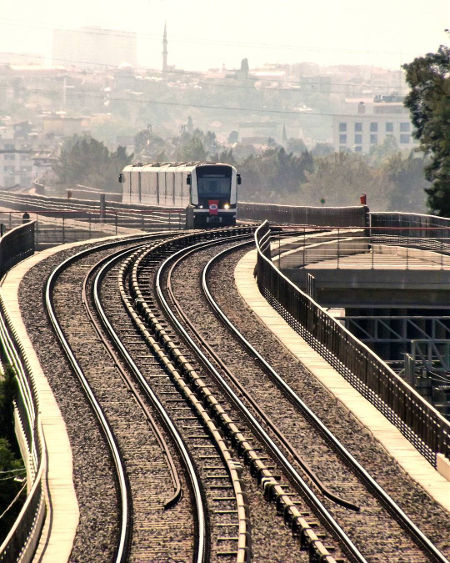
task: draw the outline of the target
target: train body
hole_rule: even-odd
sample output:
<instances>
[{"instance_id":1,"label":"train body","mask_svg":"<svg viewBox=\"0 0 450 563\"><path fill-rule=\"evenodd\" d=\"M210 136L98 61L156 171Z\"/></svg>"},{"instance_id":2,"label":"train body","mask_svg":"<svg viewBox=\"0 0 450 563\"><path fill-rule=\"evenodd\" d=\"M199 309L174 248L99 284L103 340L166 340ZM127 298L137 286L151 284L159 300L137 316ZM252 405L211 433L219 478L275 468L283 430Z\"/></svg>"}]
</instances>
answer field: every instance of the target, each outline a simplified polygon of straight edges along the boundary
<instances>
[{"instance_id":1,"label":"train body","mask_svg":"<svg viewBox=\"0 0 450 563\"><path fill-rule=\"evenodd\" d=\"M237 195L237 186L240 182L240 176L233 165L221 163L164 163L134 164L126 166L120 175L119 180L122 184L122 203L160 206L166 208L182 208L186 210L186 224L187 228L223 225L234 225L236 221Z\"/></svg>"}]
</instances>

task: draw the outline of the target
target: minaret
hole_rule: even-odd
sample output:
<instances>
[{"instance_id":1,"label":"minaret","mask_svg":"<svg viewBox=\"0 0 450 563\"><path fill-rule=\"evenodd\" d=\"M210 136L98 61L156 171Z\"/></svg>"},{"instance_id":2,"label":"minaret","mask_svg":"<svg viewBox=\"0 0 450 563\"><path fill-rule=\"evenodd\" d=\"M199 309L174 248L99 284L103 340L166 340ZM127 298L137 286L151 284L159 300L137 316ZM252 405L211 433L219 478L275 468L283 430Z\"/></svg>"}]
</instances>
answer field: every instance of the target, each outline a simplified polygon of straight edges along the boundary
<instances>
[{"instance_id":1,"label":"minaret","mask_svg":"<svg viewBox=\"0 0 450 563\"><path fill-rule=\"evenodd\" d=\"M163 73L166 73L168 69L167 62L168 51L167 48L168 43L167 39L167 35L166 22L164 27L163 42L163 53L162 51L163 58L163 62L162 69Z\"/></svg>"}]
</instances>

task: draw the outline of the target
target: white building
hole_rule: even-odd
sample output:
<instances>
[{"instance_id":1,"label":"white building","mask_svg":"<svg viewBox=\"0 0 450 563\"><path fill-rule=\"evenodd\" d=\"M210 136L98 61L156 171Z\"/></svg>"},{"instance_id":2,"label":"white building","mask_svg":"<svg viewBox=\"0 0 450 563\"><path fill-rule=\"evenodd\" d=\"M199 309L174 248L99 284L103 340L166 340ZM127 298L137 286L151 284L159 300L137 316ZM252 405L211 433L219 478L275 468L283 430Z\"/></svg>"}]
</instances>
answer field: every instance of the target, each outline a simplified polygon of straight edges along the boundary
<instances>
[{"instance_id":1,"label":"white building","mask_svg":"<svg viewBox=\"0 0 450 563\"><path fill-rule=\"evenodd\" d=\"M32 177L32 172L33 162L31 149L25 147L21 148L16 146L13 127L0 127L0 189L9 188L16 186L27 188L31 187Z\"/></svg>"},{"instance_id":2,"label":"white building","mask_svg":"<svg viewBox=\"0 0 450 563\"><path fill-rule=\"evenodd\" d=\"M333 145L336 151L348 151L364 153L369 153L372 147L383 144L387 138L393 138L400 150L405 149L409 150L417 146L417 142L412 135L412 125L409 112L403 105L403 101L392 96L384 98L377 97L373 102L359 102L356 113L333 115Z\"/></svg>"}]
</instances>

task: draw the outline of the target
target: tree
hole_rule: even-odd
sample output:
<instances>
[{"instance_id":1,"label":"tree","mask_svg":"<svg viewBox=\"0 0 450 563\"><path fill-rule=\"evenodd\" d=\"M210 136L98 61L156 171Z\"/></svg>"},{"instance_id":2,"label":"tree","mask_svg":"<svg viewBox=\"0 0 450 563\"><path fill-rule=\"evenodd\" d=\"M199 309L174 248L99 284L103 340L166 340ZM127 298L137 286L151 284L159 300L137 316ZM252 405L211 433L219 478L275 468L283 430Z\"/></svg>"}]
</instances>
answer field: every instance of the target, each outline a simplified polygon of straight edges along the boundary
<instances>
[{"instance_id":1,"label":"tree","mask_svg":"<svg viewBox=\"0 0 450 563\"><path fill-rule=\"evenodd\" d=\"M200 138L195 136L183 143L177 152L177 159L184 162L189 161L205 161L207 153L202 142Z\"/></svg>"},{"instance_id":2,"label":"tree","mask_svg":"<svg viewBox=\"0 0 450 563\"><path fill-rule=\"evenodd\" d=\"M386 204L386 210L406 211L417 212L421 213L425 212L424 185L426 182L424 178L425 158L423 154L418 155L413 150L405 159L400 151L391 155L388 159L384 161L379 172L382 178L382 182L388 189L389 195Z\"/></svg>"},{"instance_id":3,"label":"tree","mask_svg":"<svg viewBox=\"0 0 450 563\"><path fill-rule=\"evenodd\" d=\"M118 175L122 169L131 161L133 155L128 155L124 147L119 146L112 154L104 144L90 137L79 137L75 136L66 140L62 147L60 155L53 168L60 184L69 187L80 184L102 189L119 191L120 187L117 181Z\"/></svg>"},{"instance_id":4,"label":"tree","mask_svg":"<svg viewBox=\"0 0 450 563\"><path fill-rule=\"evenodd\" d=\"M384 210L386 197L383 181L369 165L365 157L354 153L341 152L323 157L314 159L314 171L308 174L307 182L302 185L297 204L317 206L321 205L321 200L325 200L327 206L334 206L357 205L362 192L367 194L370 206Z\"/></svg>"},{"instance_id":5,"label":"tree","mask_svg":"<svg viewBox=\"0 0 450 563\"><path fill-rule=\"evenodd\" d=\"M406 72L406 79L412 90L405 99L405 106L409 108L413 124L415 128L414 136L420 140L420 149L430 156L430 162L425 168L425 177L431 182L431 186L425 190L428 195L427 204L430 211L435 214L450 218L450 48L441 45L436 53L430 53L423 57L416 58L412 63L402 65Z\"/></svg>"}]
</instances>

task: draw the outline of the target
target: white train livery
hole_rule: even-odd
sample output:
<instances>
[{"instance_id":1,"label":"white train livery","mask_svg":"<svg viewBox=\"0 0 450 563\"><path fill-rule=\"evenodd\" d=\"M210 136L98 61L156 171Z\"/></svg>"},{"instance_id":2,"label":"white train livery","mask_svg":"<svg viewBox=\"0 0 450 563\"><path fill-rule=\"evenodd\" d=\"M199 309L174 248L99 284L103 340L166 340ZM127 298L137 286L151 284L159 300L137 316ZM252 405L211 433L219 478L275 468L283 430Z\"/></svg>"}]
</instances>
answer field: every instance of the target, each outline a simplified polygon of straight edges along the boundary
<instances>
[{"instance_id":1,"label":"white train livery","mask_svg":"<svg viewBox=\"0 0 450 563\"><path fill-rule=\"evenodd\" d=\"M237 185L241 183L241 179L234 166L224 163L191 162L187 163L153 163L145 164L139 163L126 166L120 175L119 180L122 184L122 203L158 206L169 208L186 208L186 224L187 228L221 225L234 225L236 221L237 193Z\"/></svg>"}]
</instances>

